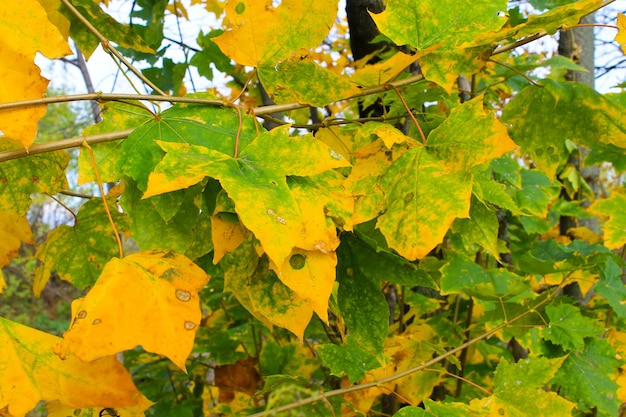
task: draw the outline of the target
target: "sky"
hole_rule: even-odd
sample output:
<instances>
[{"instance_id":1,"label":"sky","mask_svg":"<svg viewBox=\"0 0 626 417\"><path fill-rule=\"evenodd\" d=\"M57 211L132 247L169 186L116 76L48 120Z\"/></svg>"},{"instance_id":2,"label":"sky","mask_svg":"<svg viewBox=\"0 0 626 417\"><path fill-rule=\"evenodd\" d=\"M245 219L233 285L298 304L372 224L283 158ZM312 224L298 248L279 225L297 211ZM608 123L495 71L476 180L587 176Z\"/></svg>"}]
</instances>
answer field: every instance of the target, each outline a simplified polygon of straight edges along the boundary
<instances>
[{"instance_id":1,"label":"sky","mask_svg":"<svg viewBox=\"0 0 626 417\"><path fill-rule=\"evenodd\" d=\"M133 88L120 72L111 58L99 47L87 63L96 91L124 93L134 93ZM212 14L205 11L201 5L191 6L189 0L183 0L189 13L190 20L180 19L178 23L171 15L165 24L166 30L166 36L175 39L183 39L192 46L196 46L195 37L199 29L207 32L213 28L219 27ZM51 62L42 57L38 57L37 62L42 68L42 74L46 77L52 79L51 87L61 88L70 93L83 93L87 90L77 69L71 65ZM609 74L596 79L596 87L600 92L619 91L611 88L617 84L626 81L626 68L613 71ZM626 58L616 47L597 47L596 56L597 65L614 64ZM193 86L199 91L211 88L218 88L225 83L225 77L217 77L213 82L199 76L192 68L191 77L194 81L192 87L188 75L186 84L189 92L193 91ZM111 15L126 19L132 2L120 0L110 0L110 6L108 11ZM607 23L614 24L618 12L626 13L626 0L617 0L611 6L607 16L613 21ZM607 28L596 29L596 36L609 42L615 36L616 30ZM535 42L534 47L541 48L556 49L557 41L552 38L545 38L539 42ZM177 62L185 60L181 49L177 47L169 47L167 56ZM344 13L344 0L339 5L340 13ZM142 85L139 81L135 85Z\"/></svg>"}]
</instances>

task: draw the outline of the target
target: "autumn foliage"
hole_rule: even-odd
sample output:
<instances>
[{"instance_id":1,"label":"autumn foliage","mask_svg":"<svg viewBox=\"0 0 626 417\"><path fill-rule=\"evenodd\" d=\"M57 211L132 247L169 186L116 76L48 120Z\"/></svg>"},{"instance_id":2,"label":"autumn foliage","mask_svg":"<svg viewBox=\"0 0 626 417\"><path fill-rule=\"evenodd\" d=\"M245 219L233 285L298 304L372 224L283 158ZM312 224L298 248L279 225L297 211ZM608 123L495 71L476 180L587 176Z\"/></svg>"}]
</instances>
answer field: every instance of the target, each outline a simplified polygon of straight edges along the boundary
<instances>
[{"instance_id":1,"label":"autumn foliage","mask_svg":"<svg viewBox=\"0 0 626 417\"><path fill-rule=\"evenodd\" d=\"M617 415L626 399L624 249L626 242L626 193L618 180L626 168L626 93L601 94L587 86L563 80L563 73L582 69L568 59L551 58L522 49L527 41L574 27L582 17L605 6L604 0L533 2L534 12L507 5L507 1L388 0L384 12L371 15L386 40L398 46L384 52L376 64L349 61L345 25L335 0L190 2L216 16L223 27L200 34L183 63L164 57L163 17L187 18L189 12L179 1L133 1L133 26L110 17L97 0L8 0L0 9L0 251L0 266L10 265L22 244L34 244L28 214L34 196L68 193L70 175L100 191L80 205L71 224L55 227L37 247L32 292L41 294L53 274L84 292L72 303L68 329L61 338L0 317L0 416L23 416L35 408L49 416L187 416L288 415L511 416ZM153 95L93 93L85 97L45 97L48 82L33 62L37 51L51 59L70 55L69 38L89 57L100 44ZM81 136L44 144L37 141L37 122L57 101L95 99L103 108L103 121L87 128ZM219 70L231 81L225 89L186 93L185 73L190 67L209 80ZM384 105L383 115L361 118L358 111L377 101ZM596 165L603 172L590 185L580 170ZM80 148L77 171L71 167L69 148ZM471 81L471 91L459 91L460 75ZM563 217L573 218L576 226L560 231ZM624 22L620 14L615 32L622 43ZM261 86L276 104L263 105ZM599 220L600 230L584 223L589 217ZM8 278L0 273L0 293ZM417 61L421 71L407 70Z\"/></svg>"}]
</instances>

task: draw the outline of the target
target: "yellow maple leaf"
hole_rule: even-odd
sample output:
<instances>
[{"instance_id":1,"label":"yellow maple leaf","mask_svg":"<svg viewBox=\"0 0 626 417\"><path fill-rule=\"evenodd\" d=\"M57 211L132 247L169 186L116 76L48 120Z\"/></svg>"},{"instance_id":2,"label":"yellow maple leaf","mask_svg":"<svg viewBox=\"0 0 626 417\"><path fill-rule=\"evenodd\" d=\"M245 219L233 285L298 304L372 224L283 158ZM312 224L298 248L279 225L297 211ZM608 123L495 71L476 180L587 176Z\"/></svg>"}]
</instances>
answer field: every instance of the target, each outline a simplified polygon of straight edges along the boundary
<instances>
[{"instance_id":1,"label":"yellow maple leaf","mask_svg":"<svg viewBox=\"0 0 626 417\"><path fill-rule=\"evenodd\" d=\"M239 222L230 222L224 219L218 214L211 217L212 238L214 246L214 254L213 263L216 264L221 260L226 253L231 252L241 245L248 234L248 233Z\"/></svg>"},{"instance_id":2,"label":"yellow maple leaf","mask_svg":"<svg viewBox=\"0 0 626 417\"><path fill-rule=\"evenodd\" d=\"M324 322L328 323L328 302L335 282L337 259L335 252L331 252L326 254L318 251L307 251L296 248L295 247L291 254L279 268L271 261L270 266L276 273L278 277L282 282L303 299Z\"/></svg>"},{"instance_id":3,"label":"yellow maple leaf","mask_svg":"<svg viewBox=\"0 0 626 417\"><path fill-rule=\"evenodd\" d=\"M0 241L0 268L8 265L10 259L15 257L22 242L29 243L34 243L31 230L25 215L21 216L11 213L0 211L0 236L4 236ZM0 290L1 293L1 285Z\"/></svg>"},{"instance_id":4,"label":"yellow maple leaf","mask_svg":"<svg viewBox=\"0 0 626 417\"><path fill-rule=\"evenodd\" d=\"M626 15L622 14L623 13L618 13L617 18L618 33L616 35L614 40L620 44L622 48L622 50L626 55Z\"/></svg>"},{"instance_id":5,"label":"yellow maple leaf","mask_svg":"<svg viewBox=\"0 0 626 417\"><path fill-rule=\"evenodd\" d=\"M24 415L37 405L39 401L58 401L60 405L74 409L86 407L120 407L133 406L143 410L147 409L152 403L137 390L130 375L115 356L106 356L87 363L73 356L62 360L53 353L53 347L60 342L61 338L10 321L0 317L0 346L2 350L0 357L0 411L8 406L8 411L12 416Z\"/></svg>"},{"instance_id":6,"label":"yellow maple leaf","mask_svg":"<svg viewBox=\"0 0 626 417\"><path fill-rule=\"evenodd\" d=\"M274 8L271 1L255 0L229 0L226 5L226 23L232 29L217 37L212 39L226 55L239 64L256 67L263 63L276 63L299 51L306 55L309 48L317 46L325 37L332 26L337 12L337 2L333 0L283 0L279 6Z\"/></svg>"},{"instance_id":7,"label":"yellow maple leaf","mask_svg":"<svg viewBox=\"0 0 626 417\"><path fill-rule=\"evenodd\" d=\"M35 53L39 52L52 60L72 53L66 40L57 27L51 23L45 10L37 0L25 0L18 2L5 2L0 9L0 30L2 34L0 41L0 103L4 103L41 98L46 92L48 80L40 76L39 68L34 64ZM6 136L19 141L27 148L32 144L36 136L38 120L46 114L46 108L43 104L38 106L0 111L0 129Z\"/></svg>"},{"instance_id":8,"label":"yellow maple leaf","mask_svg":"<svg viewBox=\"0 0 626 417\"><path fill-rule=\"evenodd\" d=\"M200 323L201 315L198 293L206 284L209 278L205 272L184 256L173 252L153 250L133 254L121 259L113 258L105 267L97 282L85 298L75 300L72 304L72 323L69 330L64 334L64 342L55 349L62 358L68 351L85 362L101 357L117 353L140 345L147 351L166 356L185 371L185 360L192 350L196 331Z\"/></svg>"}]
</instances>

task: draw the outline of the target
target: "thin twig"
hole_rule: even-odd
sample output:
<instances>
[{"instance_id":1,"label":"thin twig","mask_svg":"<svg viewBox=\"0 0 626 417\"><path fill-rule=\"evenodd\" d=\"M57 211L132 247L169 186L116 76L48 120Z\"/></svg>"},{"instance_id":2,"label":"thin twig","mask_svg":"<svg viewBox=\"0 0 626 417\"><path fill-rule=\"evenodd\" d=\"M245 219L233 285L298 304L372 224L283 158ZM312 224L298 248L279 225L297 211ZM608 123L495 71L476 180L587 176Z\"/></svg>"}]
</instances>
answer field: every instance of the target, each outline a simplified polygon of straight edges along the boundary
<instances>
[{"instance_id":1,"label":"thin twig","mask_svg":"<svg viewBox=\"0 0 626 417\"><path fill-rule=\"evenodd\" d=\"M511 43L509 44L499 46L495 48L491 55L492 56L505 52L512 50L548 35L548 32L542 31L535 34ZM588 15L594 13L598 10L601 9L614 2L616 0L607 0L596 7L589 12ZM565 30L570 27L559 28Z\"/></svg>"},{"instance_id":2,"label":"thin twig","mask_svg":"<svg viewBox=\"0 0 626 417\"><path fill-rule=\"evenodd\" d=\"M155 85L147 78L142 73L126 60L126 58L113 47L105 36L100 33L98 29L93 26L70 2L69 0L60 0L78 20L99 40L104 48L111 51L112 54L119 60L142 81L160 95L167 95Z\"/></svg>"},{"instance_id":3,"label":"thin twig","mask_svg":"<svg viewBox=\"0 0 626 417\"><path fill-rule=\"evenodd\" d=\"M76 213L65 204L59 200L59 199L52 195L48 194L47 195L57 203L67 210L67 211L71 213L71 214L74 218L75 224L79 221L78 220Z\"/></svg>"},{"instance_id":4,"label":"thin twig","mask_svg":"<svg viewBox=\"0 0 626 417\"><path fill-rule=\"evenodd\" d=\"M528 76L521 71L507 64L491 59L488 60L488 61L502 66L514 72L519 75L525 79L530 83L537 87L543 88L544 87L533 80Z\"/></svg>"}]
</instances>

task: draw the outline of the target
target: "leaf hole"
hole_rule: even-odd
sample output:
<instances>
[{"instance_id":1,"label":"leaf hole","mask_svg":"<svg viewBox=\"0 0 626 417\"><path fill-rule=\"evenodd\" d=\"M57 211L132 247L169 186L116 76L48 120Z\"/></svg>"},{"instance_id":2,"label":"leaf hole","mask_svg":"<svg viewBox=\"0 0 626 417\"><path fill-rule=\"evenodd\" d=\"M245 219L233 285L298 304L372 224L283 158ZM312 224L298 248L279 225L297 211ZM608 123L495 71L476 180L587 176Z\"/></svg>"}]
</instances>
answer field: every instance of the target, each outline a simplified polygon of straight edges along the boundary
<instances>
[{"instance_id":1,"label":"leaf hole","mask_svg":"<svg viewBox=\"0 0 626 417\"><path fill-rule=\"evenodd\" d=\"M192 330L196 328L196 324L193 324L195 323L189 321L185 321L184 326L186 330Z\"/></svg>"}]
</instances>

